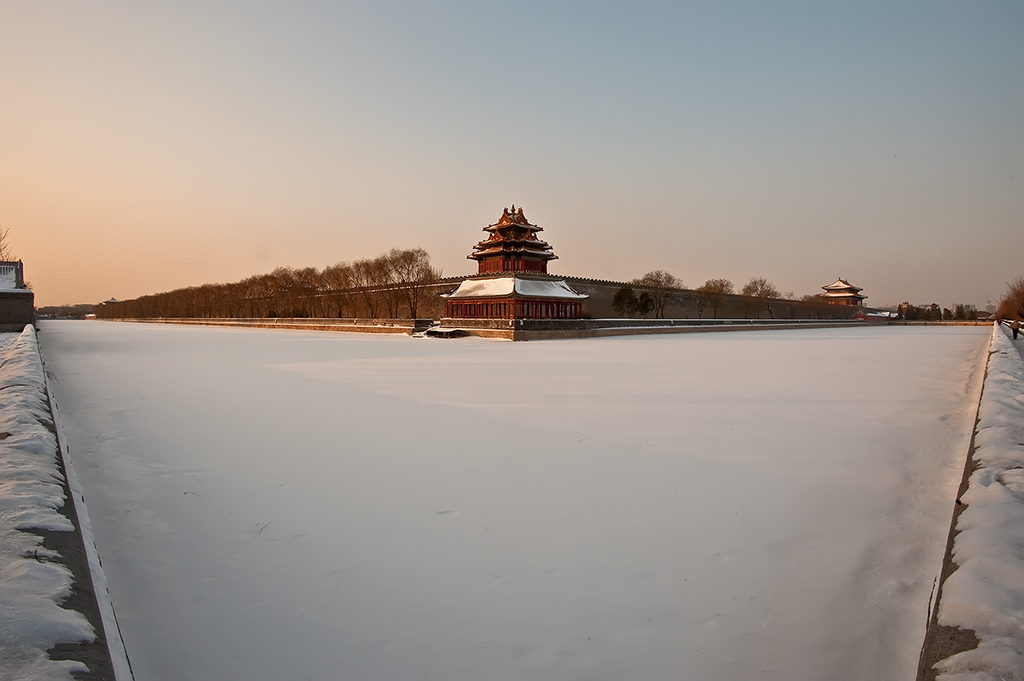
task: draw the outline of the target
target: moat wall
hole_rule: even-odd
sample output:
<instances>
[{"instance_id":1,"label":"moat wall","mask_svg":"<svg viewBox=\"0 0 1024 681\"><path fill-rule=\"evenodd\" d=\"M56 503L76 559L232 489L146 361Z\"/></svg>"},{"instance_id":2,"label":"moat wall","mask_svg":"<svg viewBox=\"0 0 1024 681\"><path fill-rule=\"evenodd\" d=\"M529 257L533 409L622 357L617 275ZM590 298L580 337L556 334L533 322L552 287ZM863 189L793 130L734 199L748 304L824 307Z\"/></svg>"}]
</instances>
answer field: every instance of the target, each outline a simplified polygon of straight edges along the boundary
<instances>
[{"instance_id":1,"label":"moat wall","mask_svg":"<svg viewBox=\"0 0 1024 681\"><path fill-rule=\"evenodd\" d=\"M459 336L473 336L517 341L604 337L609 336L781 329L792 328L819 328L849 326L863 326L866 322L853 320L721 319L587 319L561 320L523 319L446 319L440 319L440 328L444 335ZM258 319L164 318L160 319L117 319L108 321L237 327L368 333L411 334L425 331L435 323L428 319L378 319L374 320L281 318Z\"/></svg>"}]
</instances>

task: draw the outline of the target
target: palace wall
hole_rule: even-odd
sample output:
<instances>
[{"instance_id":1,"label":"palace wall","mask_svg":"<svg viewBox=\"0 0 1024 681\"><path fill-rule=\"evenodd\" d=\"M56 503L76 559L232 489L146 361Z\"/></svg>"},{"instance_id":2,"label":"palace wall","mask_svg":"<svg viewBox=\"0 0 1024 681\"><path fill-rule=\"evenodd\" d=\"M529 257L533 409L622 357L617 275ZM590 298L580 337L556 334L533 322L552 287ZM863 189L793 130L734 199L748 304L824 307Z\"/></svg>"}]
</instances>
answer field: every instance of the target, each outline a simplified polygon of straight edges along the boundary
<instances>
[{"instance_id":1,"label":"palace wall","mask_svg":"<svg viewBox=\"0 0 1024 681\"><path fill-rule=\"evenodd\" d=\"M716 319L850 319L864 308L824 304L811 305L797 300L772 299L770 312L762 301L738 295L723 296ZM554 275L565 281L575 290L590 297L584 301L584 316L593 319L609 319L622 317L614 309L612 303L616 294L627 283ZM664 319L710 319L713 313L710 305L705 308L702 315L698 310L698 294L691 290L674 290L668 294L664 312ZM642 287L634 286L634 292L638 295L643 291Z\"/></svg>"},{"instance_id":2,"label":"palace wall","mask_svg":"<svg viewBox=\"0 0 1024 681\"><path fill-rule=\"evenodd\" d=\"M316 294L325 301L317 307L323 310L320 315L305 316L307 320L324 320L324 324L336 325L340 310L348 320L356 318L368 325L386 325L392 309L400 316L408 316L409 306L404 302L407 286L382 286L371 289L355 289L327 294ZM734 295L724 297L715 319L849 319L863 309L856 307L821 304L810 306L800 301L772 300L770 312L760 301ZM590 297L583 300L583 317L591 319L618 319L622 317L611 306L615 295L626 283L559 275L549 275L565 282L576 291ZM445 304L441 295L454 292L463 281L473 275L448 277L434 283L419 285L422 290L416 317L443 319ZM708 319L714 317L709 305L701 315L698 311L698 296L693 290L671 290L663 313L666 319ZM116 310L106 310L103 305L97 307L97 318L156 318L159 314L141 314L126 303L118 305ZM15 330L20 330L31 319L32 305L29 301L16 310L13 305L8 310L9 316L23 319ZM236 319L253 318L247 307L240 306ZM31 296L31 292L9 291L14 295ZM223 319L230 316L222 313L211 317ZM375 303L375 310L369 304L371 295ZM638 295L644 289L633 287ZM163 318L176 318L165 313Z\"/></svg>"}]
</instances>

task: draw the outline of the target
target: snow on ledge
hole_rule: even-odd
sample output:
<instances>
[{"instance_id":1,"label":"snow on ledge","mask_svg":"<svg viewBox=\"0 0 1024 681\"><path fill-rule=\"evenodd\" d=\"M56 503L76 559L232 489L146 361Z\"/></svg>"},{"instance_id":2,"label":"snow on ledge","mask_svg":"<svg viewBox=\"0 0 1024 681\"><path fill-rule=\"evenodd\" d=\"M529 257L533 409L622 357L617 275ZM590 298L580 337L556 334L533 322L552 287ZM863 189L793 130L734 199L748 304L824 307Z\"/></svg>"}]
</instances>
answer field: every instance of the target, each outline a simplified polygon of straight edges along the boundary
<instances>
[{"instance_id":1,"label":"snow on ledge","mask_svg":"<svg viewBox=\"0 0 1024 681\"><path fill-rule=\"evenodd\" d=\"M562 280L548 280L526 279L512 276L487 279L468 279L462 282L458 288L446 297L453 299L509 296L514 292L523 296L570 299L575 300L587 298L588 296L574 291Z\"/></svg>"},{"instance_id":2,"label":"snow on ledge","mask_svg":"<svg viewBox=\"0 0 1024 681\"><path fill-rule=\"evenodd\" d=\"M555 298L578 299L583 299L589 296L580 294L574 291L563 281L559 280L555 281L543 280L520 279L516 278L516 292L525 296L535 296Z\"/></svg>"},{"instance_id":3,"label":"snow on ledge","mask_svg":"<svg viewBox=\"0 0 1024 681\"><path fill-rule=\"evenodd\" d=\"M462 298L487 297L506 296L512 294L515 281L513 277L502 277L500 278L475 280L469 279L463 281L457 289L446 297L455 299Z\"/></svg>"},{"instance_id":4,"label":"snow on ledge","mask_svg":"<svg viewBox=\"0 0 1024 681\"><path fill-rule=\"evenodd\" d=\"M936 664L941 681L987 681L997 679L1024 680L1024 394L1024 360L998 323L993 330L988 369L980 405L974 456L979 467L972 475L962 500L967 506L957 521L958 534L954 542L953 557L959 568L946 579L938 615L938 624L973 630L980 642L976 649L957 654Z\"/></svg>"}]
</instances>

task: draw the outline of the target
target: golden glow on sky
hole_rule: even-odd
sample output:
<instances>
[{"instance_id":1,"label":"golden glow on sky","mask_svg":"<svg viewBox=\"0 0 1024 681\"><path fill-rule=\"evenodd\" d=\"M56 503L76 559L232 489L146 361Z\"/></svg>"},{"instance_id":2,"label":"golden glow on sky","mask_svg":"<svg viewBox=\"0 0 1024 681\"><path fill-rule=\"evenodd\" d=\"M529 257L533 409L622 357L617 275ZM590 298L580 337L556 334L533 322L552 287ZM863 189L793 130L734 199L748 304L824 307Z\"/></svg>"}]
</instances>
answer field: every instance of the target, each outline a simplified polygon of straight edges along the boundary
<instances>
[{"instance_id":1,"label":"golden glow on sky","mask_svg":"<svg viewBox=\"0 0 1024 681\"><path fill-rule=\"evenodd\" d=\"M504 206L522 204L559 256L552 271L609 279L627 279L665 268L692 287L717 276L741 283L759 275L800 296L842 276L865 289L869 303L974 303L999 299L1007 281L1024 273L1024 40L1024 7L1018 3L858 3L845 8L788 3L621 4L475 3L428 8L418 3L41 3L15 0L0 6L0 215L41 305L121 299L192 285L236 280L280 266L317 266L374 255L393 247L425 247L448 276L474 271L465 255Z\"/></svg>"}]
</instances>

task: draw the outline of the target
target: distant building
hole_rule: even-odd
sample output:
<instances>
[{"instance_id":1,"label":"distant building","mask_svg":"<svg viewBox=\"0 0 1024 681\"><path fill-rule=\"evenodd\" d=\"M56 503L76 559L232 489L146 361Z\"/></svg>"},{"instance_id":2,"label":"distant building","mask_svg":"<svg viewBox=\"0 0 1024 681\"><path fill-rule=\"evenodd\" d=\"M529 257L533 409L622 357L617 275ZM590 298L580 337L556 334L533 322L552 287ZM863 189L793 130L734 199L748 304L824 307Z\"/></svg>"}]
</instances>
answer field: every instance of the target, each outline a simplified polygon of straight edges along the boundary
<instances>
[{"instance_id":1,"label":"distant building","mask_svg":"<svg viewBox=\"0 0 1024 681\"><path fill-rule=\"evenodd\" d=\"M78 304L76 305L44 306L37 308L36 312L37 318L77 319L84 319L88 315L94 312L96 306L92 304Z\"/></svg>"},{"instance_id":2,"label":"distant building","mask_svg":"<svg viewBox=\"0 0 1024 681\"><path fill-rule=\"evenodd\" d=\"M3 260L0 264L0 331L6 332L21 331L25 325L35 322L34 293L25 286L22 261L11 262Z\"/></svg>"},{"instance_id":3,"label":"distant building","mask_svg":"<svg viewBox=\"0 0 1024 681\"><path fill-rule=\"evenodd\" d=\"M0 261L0 289L6 290L15 289L25 289L23 269L23 263L20 261Z\"/></svg>"},{"instance_id":4,"label":"distant building","mask_svg":"<svg viewBox=\"0 0 1024 681\"><path fill-rule=\"evenodd\" d=\"M505 208L499 221L483 228L490 235L475 246L468 258L478 261L478 275L464 280L455 291L445 296L445 317L472 319L577 319L583 316L582 301L588 297L575 291L563 280L547 274L547 263L557 258L548 244L536 236L543 229L527 221L521 207L517 210L513 204L511 210Z\"/></svg>"},{"instance_id":5,"label":"distant building","mask_svg":"<svg viewBox=\"0 0 1024 681\"><path fill-rule=\"evenodd\" d=\"M862 307L862 301L867 297L859 293L864 289L852 285L846 280L840 278L832 284L821 287L826 292L822 295L829 304Z\"/></svg>"}]
</instances>

